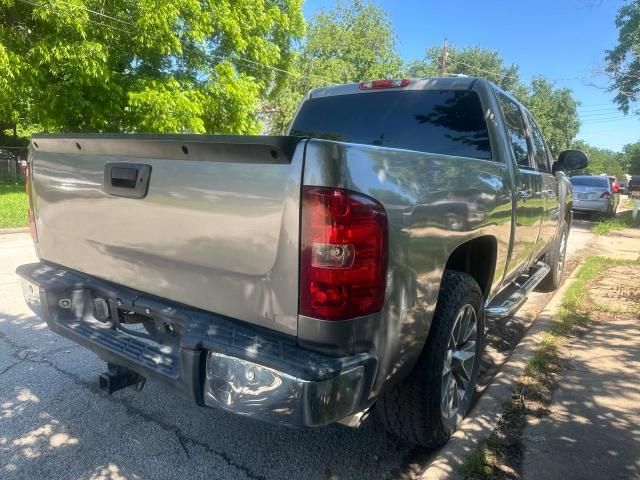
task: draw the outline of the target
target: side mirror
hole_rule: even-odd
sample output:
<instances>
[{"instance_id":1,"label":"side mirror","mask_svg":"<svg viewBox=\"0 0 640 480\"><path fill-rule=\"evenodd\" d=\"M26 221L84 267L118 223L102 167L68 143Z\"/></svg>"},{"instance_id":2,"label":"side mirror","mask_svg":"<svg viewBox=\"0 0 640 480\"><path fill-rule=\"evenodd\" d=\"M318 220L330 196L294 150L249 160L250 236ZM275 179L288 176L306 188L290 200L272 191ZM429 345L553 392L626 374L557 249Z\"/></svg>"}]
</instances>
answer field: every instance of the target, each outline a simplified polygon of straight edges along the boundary
<instances>
[{"instance_id":1,"label":"side mirror","mask_svg":"<svg viewBox=\"0 0 640 480\"><path fill-rule=\"evenodd\" d=\"M587 155L581 151L577 150L566 150L561 152L557 161L553 165L553 172L577 170L582 169L587 167L589 162Z\"/></svg>"}]
</instances>

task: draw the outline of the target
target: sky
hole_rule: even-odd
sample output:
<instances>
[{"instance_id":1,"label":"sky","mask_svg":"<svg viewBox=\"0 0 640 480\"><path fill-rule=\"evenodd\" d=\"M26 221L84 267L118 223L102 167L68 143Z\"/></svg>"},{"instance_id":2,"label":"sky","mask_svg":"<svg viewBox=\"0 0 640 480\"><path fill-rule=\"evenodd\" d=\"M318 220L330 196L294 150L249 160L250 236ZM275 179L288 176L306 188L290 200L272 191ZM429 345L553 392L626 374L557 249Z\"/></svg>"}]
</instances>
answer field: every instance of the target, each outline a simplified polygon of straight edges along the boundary
<instances>
[{"instance_id":1,"label":"sky","mask_svg":"<svg viewBox=\"0 0 640 480\"><path fill-rule=\"evenodd\" d=\"M604 51L615 46L617 38L615 23L616 12L624 2L619 0L492 0L481 2L453 0L373 0L388 12L396 34L398 52L405 61L422 58L427 47L443 43L444 39L459 47L477 45L498 51L507 64L515 63L519 65L522 78L528 80L535 75L541 75L555 81L557 87L567 87L572 89L575 97L581 104L578 110L582 126L577 137L595 146L619 151L626 144L640 140L640 117L631 115L625 117L612 102L613 94L606 92L606 77L598 73L604 69ZM336 0L305 0L304 13L308 20L321 9L330 9Z\"/></svg>"}]
</instances>

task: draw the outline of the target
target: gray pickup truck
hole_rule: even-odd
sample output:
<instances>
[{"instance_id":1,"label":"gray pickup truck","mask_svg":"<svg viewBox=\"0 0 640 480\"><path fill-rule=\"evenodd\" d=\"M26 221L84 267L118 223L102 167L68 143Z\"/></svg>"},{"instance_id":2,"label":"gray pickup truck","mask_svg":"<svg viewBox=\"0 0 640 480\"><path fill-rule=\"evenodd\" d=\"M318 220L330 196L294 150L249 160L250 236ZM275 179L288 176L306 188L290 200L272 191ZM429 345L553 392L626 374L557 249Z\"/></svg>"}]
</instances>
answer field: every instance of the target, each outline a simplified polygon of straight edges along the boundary
<instances>
[{"instance_id":1,"label":"gray pickup truck","mask_svg":"<svg viewBox=\"0 0 640 480\"><path fill-rule=\"evenodd\" d=\"M178 391L197 404L286 425L316 427L337 421L356 426L375 404L388 430L409 442L431 447L445 443L469 408L474 393L487 323L515 312L535 286L551 290L560 283L571 219L571 185L564 172L584 167L588 159L579 151L565 151L554 161L531 114L512 97L484 79L459 77L373 81L312 90L300 105L287 136L116 135L37 135L32 138L28 163L31 230L40 262L18 267L27 303L54 331L94 351L108 365L98 382L108 393L152 379Z\"/></svg>"}]
</instances>

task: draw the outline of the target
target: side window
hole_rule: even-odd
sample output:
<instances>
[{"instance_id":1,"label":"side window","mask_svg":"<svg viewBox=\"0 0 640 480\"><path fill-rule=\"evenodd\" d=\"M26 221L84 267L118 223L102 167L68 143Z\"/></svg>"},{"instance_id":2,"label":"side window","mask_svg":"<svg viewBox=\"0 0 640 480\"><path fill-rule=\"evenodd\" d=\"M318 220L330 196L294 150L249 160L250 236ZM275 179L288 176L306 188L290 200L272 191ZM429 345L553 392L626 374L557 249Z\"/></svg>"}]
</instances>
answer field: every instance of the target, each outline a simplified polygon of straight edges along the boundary
<instances>
[{"instance_id":1,"label":"side window","mask_svg":"<svg viewBox=\"0 0 640 480\"><path fill-rule=\"evenodd\" d=\"M517 163L520 168L531 168L529 157L529 148L528 144L525 124L521 113L517 105L507 97L498 92L497 98L503 113L506 124L507 132L515 157Z\"/></svg>"},{"instance_id":2,"label":"side window","mask_svg":"<svg viewBox=\"0 0 640 480\"><path fill-rule=\"evenodd\" d=\"M549 160L547 155L547 151L543 136L534 120L532 116L528 113L527 116L531 129L534 148L534 158L538 169L542 171L549 172L551 171L549 164Z\"/></svg>"}]
</instances>

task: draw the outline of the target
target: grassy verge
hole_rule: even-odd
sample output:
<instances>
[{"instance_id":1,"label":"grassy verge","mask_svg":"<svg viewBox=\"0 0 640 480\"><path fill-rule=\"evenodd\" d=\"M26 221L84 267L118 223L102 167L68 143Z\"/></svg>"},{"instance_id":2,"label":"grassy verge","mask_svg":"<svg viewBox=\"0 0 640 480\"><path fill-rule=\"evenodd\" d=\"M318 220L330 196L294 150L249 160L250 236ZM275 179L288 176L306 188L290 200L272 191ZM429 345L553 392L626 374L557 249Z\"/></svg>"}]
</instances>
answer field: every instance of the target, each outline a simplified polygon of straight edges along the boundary
<instances>
[{"instance_id":1,"label":"grassy verge","mask_svg":"<svg viewBox=\"0 0 640 480\"><path fill-rule=\"evenodd\" d=\"M594 234L601 235L607 235L614 231L625 229L633 226L632 223L632 211L625 211L620 213L614 218L601 219L593 226L591 230Z\"/></svg>"},{"instance_id":2,"label":"grassy verge","mask_svg":"<svg viewBox=\"0 0 640 480\"><path fill-rule=\"evenodd\" d=\"M28 201L26 196L24 183L16 182L18 183L0 183L0 228L11 228L24 227L28 225L27 211L28 207Z\"/></svg>"},{"instance_id":3,"label":"grassy verge","mask_svg":"<svg viewBox=\"0 0 640 480\"><path fill-rule=\"evenodd\" d=\"M552 328L544 337L526 366L525 374L517 380L510 400L505 404L502 416L494 432L473 451L469 454L461 468L461 472L466 480L511 479L520 478L518 473L523 453L521 435L526 423L527 415L541 417L547 415L556 375L561 369L560 348L568 336L589 325L593 313L605 309L593 303L589 296L590 286L613 266L634 263L630 261L617 260L600 257L589 257L580 268L573 283L566 291Z\"/></svg>"}]
</instances>

